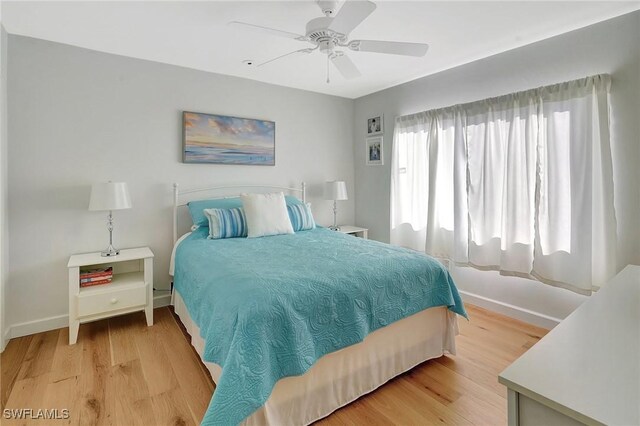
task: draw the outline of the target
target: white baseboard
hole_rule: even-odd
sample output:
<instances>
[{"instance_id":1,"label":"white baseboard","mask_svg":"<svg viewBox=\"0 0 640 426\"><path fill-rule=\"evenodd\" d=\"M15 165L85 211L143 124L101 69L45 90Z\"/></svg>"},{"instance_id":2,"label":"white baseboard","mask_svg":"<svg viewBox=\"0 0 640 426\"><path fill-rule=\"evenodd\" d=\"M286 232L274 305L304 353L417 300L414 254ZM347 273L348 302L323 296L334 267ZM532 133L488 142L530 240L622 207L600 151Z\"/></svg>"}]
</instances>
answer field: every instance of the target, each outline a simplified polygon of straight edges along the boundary
<instances>
[{"instance_id":1,"label":"white baseboard","mask_svg":"<svg viewBox=\"0 0 640 426\"><path fill-rule=\"evenodd\" d=\"M20 323L11 325L8 333L11 338L15 338L38 333L61 328L68 327L68 315L60 315L27 322Z\"/></svg>"},{"instance_id":2,"label":"white baseboard","mask_svg":"<svg viewBox=\"0 0 640 426\"><path fill-rule=\"evenodd\" d=\"M7 345L9 340L10 340L10 328L6 328L8 329L4 330L2 338L0 344L0 353L3 352Z\"/></svg>"},{"instance_id":3,"label":"white baseboard","mask_svg":"<svg viewBox=\"0 0 640 426\"><path fill-rule=\"evenodd\" d=\"M166 306L169 306L171 303L171 291L169 290L155 290L154 293L154 308L158 308Z\"/></svg>"},{"instance_id":4,"label":"white baseboard","mask_svg":"<svg viewBox=\"0 0 640 426\"><path fill-rule=\"evenodd\" d=\"M5 347L10 338L15 338L38 333L56 329L68 327L68 315L60 315L12 325L6 330L4 343ZM171 291L159 291L154 293L154 308L164 307L170 305L171 299Z\"/></svg>"},{"instance_id":5,"label":"white baseboard","mask_svg":"<svg viewBox=\"0 0 640 426\"><path fill-rule=\"evenodd\" d=\"M550 329L554 327L561 322L561 319L551 317L546 315L475 294L460 290L459 292L464 301L478 306L543 328ZM5 335L4 344L6 345L9 339L65 327L68 326L68 315L61 315L12 325L6 330ZM154 292L154 308L157 308L170 305L171 299L170 291Z\"/></svg>"},{"instance_id":6,"label":"white baseboard","mask_svg":"<svg viewBox=\"0 0 640 426\"><path fill-rule=\"evenodd\" d=\"M563 320L537 312L475 294L460 290L459 291L463 301L504 315L513 318L547 329L552 329Z\"/></svg>"}]
</instances>

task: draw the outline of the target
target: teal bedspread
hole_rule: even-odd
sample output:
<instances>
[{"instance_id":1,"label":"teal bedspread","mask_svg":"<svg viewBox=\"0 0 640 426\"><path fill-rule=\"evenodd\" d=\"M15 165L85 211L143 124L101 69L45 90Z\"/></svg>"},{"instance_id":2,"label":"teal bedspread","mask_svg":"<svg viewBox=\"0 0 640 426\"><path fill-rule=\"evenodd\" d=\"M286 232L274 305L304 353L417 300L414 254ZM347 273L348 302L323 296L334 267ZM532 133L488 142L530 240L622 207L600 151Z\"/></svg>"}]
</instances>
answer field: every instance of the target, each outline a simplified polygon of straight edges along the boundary
<instances>
[{"instance_id":1,"label":"teal bedspread","mask_svg":"<svg viewBox=\"0 0 640 426\"><path fill-rule=\"evenodd\" d=\"M293 234L251 239L241 238L209 240L205 229L196 231L184 240L177 249L174 283L206 343L203 358L222 366L222 373L202 425L238 424L265 403L277 381L284 377L303 374L323 355L362 341L370 332L430 307L447 306L450 310L466 317L466 313L456 288L446 269L436 260L418 252L319 228Z\"/></svg>"}]
</instances>

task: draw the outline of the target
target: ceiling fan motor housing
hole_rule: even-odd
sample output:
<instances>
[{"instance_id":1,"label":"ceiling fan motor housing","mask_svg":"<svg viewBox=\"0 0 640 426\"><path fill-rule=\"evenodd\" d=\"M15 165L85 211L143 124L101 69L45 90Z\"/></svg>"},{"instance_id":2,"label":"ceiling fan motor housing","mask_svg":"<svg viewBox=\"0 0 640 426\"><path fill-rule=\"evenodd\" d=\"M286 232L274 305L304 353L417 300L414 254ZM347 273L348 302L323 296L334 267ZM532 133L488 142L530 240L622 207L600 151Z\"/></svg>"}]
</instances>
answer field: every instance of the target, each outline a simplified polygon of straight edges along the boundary
<instances>
[{"instance_id":1,"label":"ceiling fan motor housing","mask_svg":"<svg viewBox=\"0 0 640 426\"><path fill-rule=\"evenodd\" d=\"M327 16L316 18L308 22L306 26L306 35L310 42L319 44L321 52L329 44L333 46L342 43L346 42L346 35L330 30L328 28L333 20L331 17Z\"/></svg>"}]
</instances>

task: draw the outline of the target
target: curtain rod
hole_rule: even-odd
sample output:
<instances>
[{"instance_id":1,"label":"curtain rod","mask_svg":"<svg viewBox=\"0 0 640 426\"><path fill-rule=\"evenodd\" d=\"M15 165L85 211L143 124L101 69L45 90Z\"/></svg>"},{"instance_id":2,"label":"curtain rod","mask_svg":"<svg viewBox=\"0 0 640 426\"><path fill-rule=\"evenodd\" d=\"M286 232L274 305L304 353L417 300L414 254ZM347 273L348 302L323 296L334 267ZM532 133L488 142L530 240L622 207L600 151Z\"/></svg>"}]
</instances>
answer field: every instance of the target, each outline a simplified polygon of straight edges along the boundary
<instances>
[{"instance_id":1,"label":"curtain rod","mask_svg":"<svg viewBox=\"0 0 640 426\"><path fill-rule=\"evenodd\" d=\"M575 85L575 88L584 87L590 84L593 84L600 88L610 89L611 81L611 76L608 74L599 74L574 80L567 81L516 92L464 103L456 104L450 106L435 108L419 112L396 117L396 123L416 118L423 115L439 111L468 109L482 103L491 102L498 102L510 99L514 97L529 95L533 94L537 95L541 95L546 92L548 93L552 90L556 91L567 86Z\"/></svg>"}]
</instances>

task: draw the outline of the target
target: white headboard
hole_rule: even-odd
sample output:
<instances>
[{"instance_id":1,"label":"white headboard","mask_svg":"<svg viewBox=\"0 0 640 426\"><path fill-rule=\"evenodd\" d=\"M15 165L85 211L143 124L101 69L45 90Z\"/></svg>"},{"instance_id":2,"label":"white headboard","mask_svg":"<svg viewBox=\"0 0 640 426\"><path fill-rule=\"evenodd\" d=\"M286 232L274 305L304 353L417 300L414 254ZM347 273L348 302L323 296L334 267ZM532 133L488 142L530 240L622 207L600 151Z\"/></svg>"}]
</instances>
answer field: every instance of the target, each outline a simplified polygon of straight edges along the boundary
<instances>
[{"instance_id":1,"label":"white headboard","mask_svg":"<svg viewBox=\"0 0 640 426\"><path fill-rule=\"evenodd\" d=\"M198 194L198 199L202 199L203 193L211 195L206 195L206 199L217 199L237 197L242 193L251 192L267 192L276 190L287 191L297 196L300 196L303 202L306 202L306 184L302 182L300 188L279 186L257 185L239 185L206 187L181 190L177 182L173 184L173 192L174 196L173 205L173 244L178 240L178 208L182 206L186 206L189 201L192 201L197 198L192 198L194 194Z\"/></svg>"}]
</instances>

